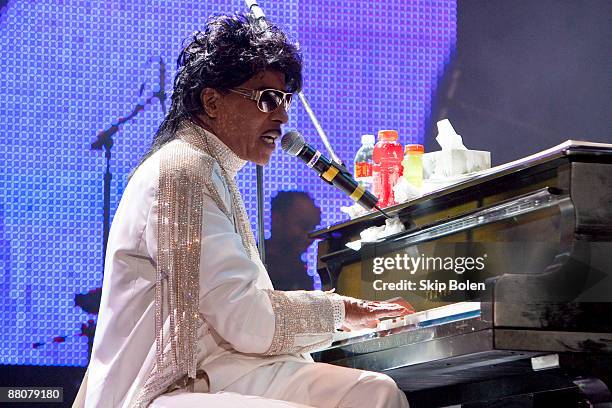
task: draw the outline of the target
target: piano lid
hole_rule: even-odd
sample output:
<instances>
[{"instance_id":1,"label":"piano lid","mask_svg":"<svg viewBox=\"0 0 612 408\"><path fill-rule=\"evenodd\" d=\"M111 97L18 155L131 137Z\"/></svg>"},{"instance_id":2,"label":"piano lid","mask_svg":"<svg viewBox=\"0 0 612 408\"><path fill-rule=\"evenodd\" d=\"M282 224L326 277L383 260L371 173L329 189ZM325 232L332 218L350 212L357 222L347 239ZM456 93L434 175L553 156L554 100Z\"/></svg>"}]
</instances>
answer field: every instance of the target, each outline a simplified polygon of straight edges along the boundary
<instances>
[{"instance_id":1,"label":"piano lid","mask_svg":"<svg viewBox=\"0 0 612 408\"><path fill-rule=\"evenodd\" d=\"M459 181L455 184L433 191L413 200L386 208L385 212L391 216L397 215L401 211L409 207L416 206L430 200L454 193L454 192L511 174L528 170L537 166L554 166L559 160L594 161L612 163L612 144L583 141L568 140L556 146L521 159L497 166L475 173L472 177ZM310 233L309 237L315 239L322 239L330 237L333 232L358 225L362 228L380 224L384 218L379 212L371 212L362 216L328 226Z\"/></svg>"}]
</instances>

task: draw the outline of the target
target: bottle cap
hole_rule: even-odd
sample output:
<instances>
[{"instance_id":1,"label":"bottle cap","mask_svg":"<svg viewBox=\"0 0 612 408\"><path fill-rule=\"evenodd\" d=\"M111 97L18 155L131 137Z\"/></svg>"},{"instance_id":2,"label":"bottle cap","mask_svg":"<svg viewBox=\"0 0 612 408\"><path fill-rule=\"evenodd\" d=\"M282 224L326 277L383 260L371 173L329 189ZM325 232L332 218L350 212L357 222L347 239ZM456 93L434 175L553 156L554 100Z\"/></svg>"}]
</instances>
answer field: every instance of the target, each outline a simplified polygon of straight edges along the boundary
<instances>
[{"instance_id":1,"label":"bottle cap","mask_svg":"<svg viewBox=\"0 0 612 408\"><path fill-rule=\"evenodd\" d=\"M378 138L379 140L388 141L396 141L398 138L398 132L395 130L380 130L378 133Z\"/></svg>"},{"instance_id":2,"label":"bottle cap","mask_svg":"<svg viewBox=\"0 0 612 408\"><path fill-rule=\"evenodd\" d=\"M361 143L364 145L372 144L372 146L375 142L375 136L371 134L365 134L361 136Z\"/></svg>"},{"instance_id":3,"label":"bottle cap","mask_svg":"<svg viewBox=\"0 0 612 408\"><path fill-rule=\"evenodd\" d=\"M405 153L403 154L416 153L424 153L424 146L420 144L409 144L405 146Z\"/></svg>"}]
</instances>

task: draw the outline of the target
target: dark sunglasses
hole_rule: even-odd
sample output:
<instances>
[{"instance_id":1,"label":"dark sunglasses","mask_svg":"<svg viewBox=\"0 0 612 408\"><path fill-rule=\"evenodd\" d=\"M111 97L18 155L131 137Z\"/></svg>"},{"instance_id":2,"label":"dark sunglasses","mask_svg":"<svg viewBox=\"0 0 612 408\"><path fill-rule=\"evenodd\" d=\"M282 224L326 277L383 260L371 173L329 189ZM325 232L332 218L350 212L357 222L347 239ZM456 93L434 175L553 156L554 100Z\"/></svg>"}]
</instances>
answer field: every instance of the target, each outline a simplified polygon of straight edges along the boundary
<instances>
[{"instance_id":1,"label":"dark sunglasses","mask_svg":"<svg viewBox=\"0 0 612 408\"><path fill-rule=\"evenodd\" d=\"M288 110L291 104L293 94L274 89L269 89L257 90L245 88L230 88L229 91L239 94L248 99L256 101L259 110L265 113L269 113L274 111L283 105L286 112Z\"/></svg>"}]
</instances>

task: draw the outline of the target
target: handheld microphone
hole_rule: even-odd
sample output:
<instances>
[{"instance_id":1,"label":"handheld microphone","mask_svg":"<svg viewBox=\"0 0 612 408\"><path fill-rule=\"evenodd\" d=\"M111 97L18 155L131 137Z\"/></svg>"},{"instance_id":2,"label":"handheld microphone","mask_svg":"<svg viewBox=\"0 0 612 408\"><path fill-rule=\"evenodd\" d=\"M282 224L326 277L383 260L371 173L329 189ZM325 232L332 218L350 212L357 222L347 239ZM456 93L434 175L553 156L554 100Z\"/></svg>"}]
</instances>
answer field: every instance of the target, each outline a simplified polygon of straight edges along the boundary
<instances>
[{"instance_id":1,"label":"handheld microphone","mask_svg":"<svg viewBox=\"0 0 612 408\"><path fill-rule=\"evenodd\" d=\"M358 184L344 166L338 164L322 155L318 150L305 143L304 139L300 133L296 131L290 131L283 136L281 140L281 148L290 155L298 157L317 172L323 180L341 190L353 200L369 211L374 208L380 209L376 205L378 200L374 195Z\"/></svg>"}]
</instances>

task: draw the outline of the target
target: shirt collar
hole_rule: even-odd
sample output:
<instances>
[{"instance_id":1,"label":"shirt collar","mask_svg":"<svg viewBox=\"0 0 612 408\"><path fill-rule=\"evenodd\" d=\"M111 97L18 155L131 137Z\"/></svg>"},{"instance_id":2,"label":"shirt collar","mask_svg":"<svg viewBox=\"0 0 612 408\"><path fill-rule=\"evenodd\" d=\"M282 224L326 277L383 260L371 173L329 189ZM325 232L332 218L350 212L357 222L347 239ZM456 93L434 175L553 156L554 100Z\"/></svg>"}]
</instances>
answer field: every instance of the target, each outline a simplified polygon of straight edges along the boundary
<instances>
[{"instance_id":1,"label":"shirt collar","mask_svg":"<svg viewBox=\"0 0 612 408\"><path fill-rule=\"evenodd\" d=\"M192 121L185 121L182 127L179 131L178 137L197 148L208 153L212 157L216 160L220 167L222 167L232 180L236 175L244 166L246 162L234 153L231 149L212 133L208 131Z\"/></svg>"}]
</instances>

